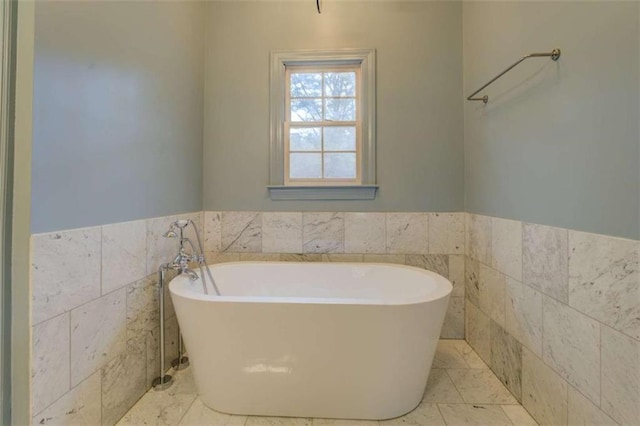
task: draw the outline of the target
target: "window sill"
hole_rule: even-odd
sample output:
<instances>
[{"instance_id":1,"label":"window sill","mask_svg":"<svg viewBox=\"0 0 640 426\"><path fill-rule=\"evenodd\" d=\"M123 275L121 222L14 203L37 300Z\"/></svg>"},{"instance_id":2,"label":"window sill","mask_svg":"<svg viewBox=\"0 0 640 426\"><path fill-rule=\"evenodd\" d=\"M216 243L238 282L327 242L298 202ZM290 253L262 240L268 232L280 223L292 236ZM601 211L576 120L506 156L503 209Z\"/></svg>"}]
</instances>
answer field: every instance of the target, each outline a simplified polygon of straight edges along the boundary
<instances>
[{"instance_id":1,"label":"window sill","mask_svg":"<svg viewBox=\"0 0 640 426\"><path fill-rule=\"evenodd\" d=\"M379 186L375 185L339 186L292 186L272 185L268 187L270 198L275 201L284 200L375 200L376 192Z\"/></svg>"}]
</instances>

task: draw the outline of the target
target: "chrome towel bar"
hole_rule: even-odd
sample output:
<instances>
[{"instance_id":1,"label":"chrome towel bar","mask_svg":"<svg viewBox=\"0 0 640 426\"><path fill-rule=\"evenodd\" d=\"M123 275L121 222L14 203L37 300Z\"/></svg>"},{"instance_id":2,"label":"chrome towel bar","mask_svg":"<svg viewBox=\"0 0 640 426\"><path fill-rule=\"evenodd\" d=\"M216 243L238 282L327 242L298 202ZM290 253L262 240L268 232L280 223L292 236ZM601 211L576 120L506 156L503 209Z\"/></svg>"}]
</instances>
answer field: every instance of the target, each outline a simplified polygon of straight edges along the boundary
<instances>
[{"instance_id":1,"label":"chrome towel bar","mask_svg":"<svg viewBox=\"0 0 640 426\"><path fill-rule=\"evenodd\" d=\"M482 101L486 104L490 98L486 95L482 97L473 97L487 87L502 76L522 62L527 59L537 57L551 57L552 60L556 61L560 58L561 53L560 49L555 48L552 52L546 53L532 53L521 58L517 61L508 67L499 74L477 90L466 98L470 101Z\"/></svg>"}]
</instances>

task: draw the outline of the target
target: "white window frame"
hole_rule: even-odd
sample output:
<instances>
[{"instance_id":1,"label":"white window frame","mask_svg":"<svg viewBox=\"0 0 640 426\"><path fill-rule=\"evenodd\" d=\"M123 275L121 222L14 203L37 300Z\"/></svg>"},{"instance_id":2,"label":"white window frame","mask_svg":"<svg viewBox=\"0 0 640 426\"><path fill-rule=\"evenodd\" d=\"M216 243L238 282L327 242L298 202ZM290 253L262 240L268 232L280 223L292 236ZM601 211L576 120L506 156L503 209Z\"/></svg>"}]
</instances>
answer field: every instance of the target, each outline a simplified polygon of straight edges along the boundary
<instances>
[{"instance_id":1,"label":"white window frame","mask_svg":"<svg viewBox=\"0 0 640 426\"><path fill-rule=\"evenodd\" d=\"M374 199L377 188L376 182L375 137L375 49L342 49L337 50L281 51L271 53L270 94L270 180L269 191L272 200L288 200ZM357 109L361 125L359 130L358 175L358 181L318 181L312 182L288 181L287 176L285 156L287 152L286 136L285 131L287 116L288 95L286 73L288 67L339 66L354 65L359 67L359 101Z\"/></svg>"}]
</instances>

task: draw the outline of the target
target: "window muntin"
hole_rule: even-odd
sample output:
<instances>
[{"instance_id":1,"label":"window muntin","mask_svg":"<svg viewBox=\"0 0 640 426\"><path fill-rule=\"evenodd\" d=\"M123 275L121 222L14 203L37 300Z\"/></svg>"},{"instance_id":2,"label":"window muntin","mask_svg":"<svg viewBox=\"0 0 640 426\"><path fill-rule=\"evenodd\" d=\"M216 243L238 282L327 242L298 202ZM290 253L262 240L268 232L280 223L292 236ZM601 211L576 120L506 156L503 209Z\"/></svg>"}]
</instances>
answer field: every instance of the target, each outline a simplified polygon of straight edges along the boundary
<instances>
[{"instance_id":1,"label":"window muntin","mask_svg":"<svg viewBox=\"0 0 640 426\"><path fill-rule=\"evenodd\" d=\"M285 104L284 145L285 185L352 185L361 183L361 164L362 128L360 93L360 65L326 66L287 66L285 72Z\"/></svg>"}]
</instances>

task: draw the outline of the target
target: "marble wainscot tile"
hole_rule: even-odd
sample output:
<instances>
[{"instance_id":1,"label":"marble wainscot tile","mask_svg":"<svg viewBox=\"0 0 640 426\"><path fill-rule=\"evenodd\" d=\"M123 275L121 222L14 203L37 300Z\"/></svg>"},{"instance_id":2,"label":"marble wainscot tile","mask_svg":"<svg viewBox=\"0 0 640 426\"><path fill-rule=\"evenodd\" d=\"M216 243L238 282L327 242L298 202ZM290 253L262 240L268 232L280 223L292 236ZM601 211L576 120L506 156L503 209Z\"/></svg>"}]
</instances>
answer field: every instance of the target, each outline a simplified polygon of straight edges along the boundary
<instances>
[{"instance_id":1,"label":"marble wainscot tile","mask_svg":"<svg viewBox=\"0 0 640 426\"><path fill-rule=\"evenodd\" d=\"M606 326L601 326L602 337L602 369L601 373L602 381L602 396L601 409L621 424L635 425L640 424L640 342L618 332Z\"/></svg>"},{"instance_id":2,"label":"marble wainscot tile","mask_svg":"<svg viewBox=\"0 0 640 426\"><path fill-rule=\"evenodd\" d=\"M37 413L55 401L70 389L70 351L69 347L70 341L69 330L70 324L69 313L65 313L37 325L33 327L32 385L32 410Z\"/></svg>"},{"instance_id":3,"label":"marble wainscot tile","mask_svg":"<svg viewBox=\"0 0 640 426\"><path fill-rule=\"evenodd\" d=\"M462 213L430 213L428 216L428 224L429 254L464 254L465 229L465 215Z\"/></svg>"},{"instance_id":4,"label":"marble wainscot tile","mask_svg":"<svg viewBox=\"0 0 640 426\"><path fill-rule=\"evenodd\" d=\"M363 255L359 254L322 254L322 262L363 262Z\"/></svg>"},{"instance_id":5,"label":"marble wainscot tile","mask_svg":"<svg viewBox=\"0 0 640 426\"><path fill-rule=\"evenodd\" d=\"M465 260L465 297L473 303L478 306L480 304L479 297L480 290L479 277L479 262L468 257Z\"/></svg>"},{"instance_id":6,"label":"marble wainscot tile","mask_svg":"<svg viewBox=\"0 0 640 426\"><path fill-rule=\"evenodd\" d=\"M262 248L262 213L256 212L222 212L222 251L227 252L261 252Z\"/></svg>"},{"instance_id":7,"label":"marble wainscot tile","mask_svg":"<svg viewBox=\"0 0 640 426\"><path fill-rule=\"evenodd\" d=\"M280 260L280 253L240 253L240 261L250 261L271 262Z\"/></svg>"},{"instance_id":8,"label":"marble wainscot tile","mask_svg":"<svg viewBox=\"0 0 640 426\"><path fill-rule=\"evenodd\" d=\"M567 417L568 403L567 398L568 386L566 382L549 367L531 352L527 349L523 347L522 403L525 408L540 425L563 425L567 424Z\"/></svg>"},{"instance_id":9,"label":"marble wainscot tile","mask_svg":"<svg viewBox=\"0 0 640 426\"><path fill-rule=\"evenodd\" d=\"M336 212L303 212L303 253L344 253L344 213Z\"/></svg>"},{"instance_id":10,"label":"marble wainscot tile","mask_svg":"<svg viewBox=\"0 0 640 426\"><path fill-rule=\"evenodd\" d=\"M385 213L345 213L345 253L385 253L386 249L385 238L385 227L386 217Z\"/></svg>"},{"instance_id":11,"label":"marble wainscot tile","mask_svg":"<svg viewBox=\"0 0 640 426\"><path fill-rule=\"evenodd\" d=\"M378 422L382 426L422 426L426 425L433 426L446 426L436 404L423 402L416 408L414 410L402 417ZM314 426L315 426L315 419L314 421Z\"/></svg>"},{"instance_id":12,"label":"marble wainscot tile","mask_svg":"<svg viewBox=\"0 0 640 426\"><path fill-rule=\"evenodd\" d=\"M504 219L494 217L492 220L492 244L491 242L492 264L493 268L506 275L520 281L522 280L522 222Z\"/></svg>"},{"instance_id":13,"label":"marble wainscot tile","mask_svg":"<svg viewBox=\"0 0 640 426\"><path fill-rule=\"evenodd\" d=\"M464 339L464 329L465 323L464 304L465 302L464 297L450 297L447 311L441 332L441 338L450 339Z\"/></svg>"},{"instance_id":14,"label":"marble wainscot tile","mask_svg":"<svg viewBox=\"0 0 640 426\"><path fill-rule=\"evenodd\" d=\"M640 242L574 231L569 231L570 256L569 261L569 304L578 310L640 341Z\"/></svg>"},{"instance_id":15,"label":"marble wainscot tile","mask_svg":"<svg viewBox=\"0 0 640 426\"><path fill-rule=\"evenodd\" d=\"M568 394L568 425L573 426L615 426L619 425L597 407L587 398L582 395L572 387L569 385ZM636 422L627 424L633 424L638 422Z\"/></svg>"},{"instance_id":16,"label":"marble wainscot tile","mask_svg":"<svg viewBox=\"0 0 640 426\"><path fill-rule=\"evenodd\" d=\"M542 358L542 293L539 292L511 278L507 277L506 284L506 298L505 323L506 331L531 350L538 356Z\"/></svg>"},{"instance_id":17,"label":"marble wainscot tile","mask_svg":"<svg viewBox=\"0 0 640 426\"><path fill-rule=\"evenodd\" d=\"M523 277L522 282L556 299L568 303L568 231L564 229L525 223L523 227Z\"/></svg>"},{"instance_id":18,"label":"marble wainscot tile","mask_svg":"<svg viewBox=\"0 0 640 426\"><path fill-rule=\"evenodd\" d=\"M240 261L240 253L231 253L213 252L209 252L205 254L206 256L206 260L207 264L215 264L220 263L235 262Z\"/></svg>"},{"instance_id":19,"label":"marble wainscot tile","mask_svg":"<svg viewBox=\"0 0 640 426\"><path fill-rule=\"evenodd\" d=\"M521 402L522 392L522 387L521 383L522 377L522 344L492 320L490 333L491 343L491 368L500 381L501 381L519 402Z\"/></svg>"},{"instance_id":20,"label":"marble wainscot tile","mask_svg":"<svg viewBox=\"0 0 640 426\"><path fill-rule=\"evenodd\" d=\"M222 213L217 211L205 211L204 214L203 224L204 232L204 240L205 252L217 252L221 251L222 237Z\"/></svg>"},{"instance_id":21,"label":"marble wainscot tile","mask_svg":"<svg viewBox=\"0 0 640 426\"><path fill-rule=\"evenodd\" d=\"M472 347L485 363L490 364L490 319L478 308L472 303L466 300L465 307L465 339Z\"/></svg>"},{"instance_id":22,"label":"marble wainscot tile","mask_svg":"<svg viewBox=\"0 0 640 426\"><path fill-rule=\"evenodd\" d=\"M156 277L152 278L145 278L135 282L127 286L126 303L127 331L127 339L146 335L147 332L151 331L157 327L159 323L159 286Z\"/></svg>"},{"instance_id":23,"label":"marble wainscot tile","mask_svg":"<svg viewBox=\"0 0 640 426\"><path fill-rule=\"evenodd\" d=\"M74 367L71 372L71 383L73 387L86 378L103 365L125 350L126 344L126 292L124 288L82 306L71 311L71 363Z\"/></svg>"},{"instance_id":24,"label":"marble wainscot tile","mask_svg":"<svg viewBox=\"0 0 640 426\"><path fill-rule=\"evenodd\" d=\"M127 350L115 358L102 368L102 424L113 425L144 395L147 389L146 350L144 336L136 339L130 339L127 343Z\"/></svg>"},{"instance_id":25,"label":"marble wainscot tile","mask_svg":"<svg viewBox=\"0 0 640 426\"><path fill-rule=\"evenodd\" d=\"M449 276L449 255L406 255L405 261L407 265L422 268L439 274L446 278Z\"/></svg>"},{"instance_id":26,"label":"marble wainscot tile","mask_svg":"<svg viewBox=\"0 0 640 426\"><path fill-rule=\"evenodd\" d=\"M262 252L269 253L302 253L302 212L264 212L262 215Z\"/></svg>"},{"instance_id":27,"label":"marble wainscot tile","mask_svg":"<svg viewBox=\"0 0 640 426\"><path fill-rule=\"evenodd\" d=\"M280 261L289 262L322 262L323 254L312 253L307 254L280 254Z\"/></svg>"},{"instance_id":28,"label":"marble wainscot tile","mask_svg":"<svg viewBox=\"0 0 640 426\"><path fill-rule=\"evenodd\" d=\"M177 220L177 216L167 216L165 217L160 217L147 220L147 275L152 274L157 272L160 265L172 261L178 252L178 240L174 238L167 238L163 236L170 228L171 224Z\"/></svg>"},{"instance_id":29,"label":"marble wainscot tile","mask_svg":"<svg viewBox=\"0 0 640 426\"><path fill-rule=\"evenodd\" d=\"M146 221L135 221L103 226L102 230L102 295L106 294L142 278L146 275L146 240L147 234Z\"/></svg>"},{"instance_id":30,"label":"marble wainscot tile","mask_svg":"<svg viewBox=\"0 0 640 426\"><path fill-rule=\"evenodd\" d=\"M221 426L243 426L247 420L247 416L231 415L218 412L211 409L204 405L199 397L196 399L188 410L184 417L180 421L179 425L188 426L216 425Z\"/></svg>"},{"instance_id":31,"label":"marble wainscot tile","mask_svg":"<svg viewBox=\"0 0 640 426\"><path fill-rule=\"evenodd\" d=\"M598 322L549 297L545 296L543 300L543 360L571 384L597 404L600 400L600 328Z\"/></svg>"},{"instance_id":32,"label":"marble wainscot tile","mask_svg":"<svg viewBox=\"0 0 640 426\"><path fill-rule=\"evenodd\" d=\"M386 213L386 252L390 254L424 254L428 253L428 216L424 213Z\"/></svg>"},{"instance_id":33,"label":"marble wainscot tile","mask_svg":"<svg viewBox=\"0 0 640 426\"><path fill-rule=\"evenodd\" d=\"M466 252L468 256L485 264L486 265L491 265L491 249L492 235L491 228L492 222L490 217L472 214L466 215L466 237L465 241L466 245Z\"/></svg>"},{"instance_id":34,"label":"marble wainscot tile","mask_svg":"<svg viewBox=\"0 0 640 426\"><path fill-rule=\"evenodd\" d=\"M401 264L405 264L405 255L383 254L367 254L363 256L363 262L374 263Z\"/></svg>"},{"instance_id":35,"label":"marble wainscot tile","mask_svg":"<svg viewBox=\"0 0 640 426\"><path fill-rule=\"evenodd\" d=\"M448 277L453 286L452 295L454 297L465 297L465 256L461 255L449 255L448 258L449 273Z\"/></svg>"},{"instance_id":36,"label":"marble wainscot tile","mask_svg":"<svg viewBox=\"0 0 640 426\"><path fill-rule=\"evenodd\" d=\"M430 372L428 380L423 398L423 402L432 403L460 403L464 402L460 394L446 371L447 370L433 368Z\"/></svg>"},{"instance_id":37,"label":"marble wainscot tile","mask_svg":"<svg viewBox=\"0 0 640 426\"><path fill-rule=\"evenodd\" d=\"M515 404L517 403L513 396L489 369L448 369L447 372L466 403L493 404Z\"/></svg>"},{"instance_id":38,"label":"marble wainscot tile","mask_svg":"<svg viewBox=\"0 0 640 426\"><path fill-rule=\"evenodd\" d=\"M31 267L32 281L32 322L36 324L61 314L100 296L101 238L101 231L99 227L37 235L32 236L32 263Z\"/></svg>"},{"instance_id":39,"label":"marble wainscot tile","mask_svg":"<svg viewBox=\"0 0 640 426\"><path fill-rule=\"evenodd\" d=\"M521 405L501 405L501 407L507 416L515 426L538 426L538 424L530 415Z\"/></svg>"},{"instance_id":40,"label":"marble wainscot tile","mask_svg":"<svg viewBox=\"0 0 640 426\"><path fill-rule=\"evenodd\" d=\"M438 404L441 413L447 425L466 426L512 426L511 422L499 405L462 404Z\"/></svg>"},{"instance_id":41,"label":"marble wainscot tile","mask_svg":"<svg viewBox=\"0 0 640 426\"><path fill-rule=\"evenodd\" d=\"M504 326L505 312L505 302L506 276L503 274L480 263L479 270L479 308L501 326Z\"/></svg>"},{"instance_id":42,"label":"marble wainscot tile","mask_svg":"<svg viewBox=\"0 0 640 426\"><path fill-rule=\"evenodd\" d=\"M100 372L95 373L72 389L61 398L41 412L32 418L33 425L97 425L101 424L101 385Z\"/></svg>"}]
</instances>

